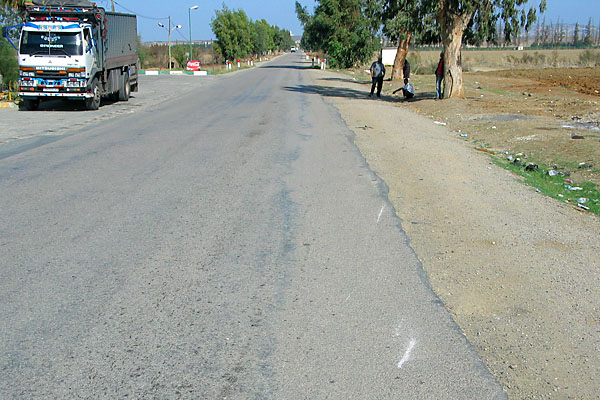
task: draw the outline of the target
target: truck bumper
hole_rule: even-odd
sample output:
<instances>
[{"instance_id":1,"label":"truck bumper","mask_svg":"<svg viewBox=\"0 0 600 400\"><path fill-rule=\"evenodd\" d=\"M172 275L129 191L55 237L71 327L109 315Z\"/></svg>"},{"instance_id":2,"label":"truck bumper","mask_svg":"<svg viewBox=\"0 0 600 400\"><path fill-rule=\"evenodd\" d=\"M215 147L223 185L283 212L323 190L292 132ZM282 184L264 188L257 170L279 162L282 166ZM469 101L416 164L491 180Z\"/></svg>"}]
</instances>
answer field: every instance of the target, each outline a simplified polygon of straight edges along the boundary
<instances>
[{"instance_id":1,"label":"truck bumper","mask_svg":"<svg viewBox=\"0 0 600 400\"><path fill-rule=\"evenodd\" d=\"M41 92L18 92L20 97L29 98L36 98L57 97L66 98L81 99L90 98L94 96L90 93L63 93Z\"/></svg>"}]
</instances>

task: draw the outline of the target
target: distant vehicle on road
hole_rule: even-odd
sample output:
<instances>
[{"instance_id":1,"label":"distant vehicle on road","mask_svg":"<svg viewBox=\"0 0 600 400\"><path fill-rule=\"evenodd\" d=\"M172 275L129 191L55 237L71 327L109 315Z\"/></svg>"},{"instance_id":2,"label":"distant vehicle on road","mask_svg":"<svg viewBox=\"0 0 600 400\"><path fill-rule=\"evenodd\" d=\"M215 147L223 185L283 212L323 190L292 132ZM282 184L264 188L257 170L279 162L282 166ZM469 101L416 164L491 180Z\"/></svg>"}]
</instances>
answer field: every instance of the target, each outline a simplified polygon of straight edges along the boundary
<instances>
[{"instance_id":1,"label":"distant vehicle on road","mask_svg":"<svg viewBox=\"0 0 600 400\"><path fill-rule=\"evenodd\" d=\"M98 110L102 95L111 95L114 100L127 101L131 91L138 91L137 21L135 15L109 12L89 1L79 0L33 0L22 5L23 24L3 29L5 37L9 38L9 29L21 28L18 55L20 73L19 86L19 95L22 99L21 108L27 110L36 110L43 98L58 98L83 100L87 110Z\"/></svg>"},{"instance_id":2,"label":"distant vehicle on road","mask_svg":"<svg viewBox=\"0 0 600 400\"><path fill-rule=\"evenodd\" d=\"M297 48L295 47L291 47L290 50L292 53L297 51Z\"/></svg>"}]
</instances>

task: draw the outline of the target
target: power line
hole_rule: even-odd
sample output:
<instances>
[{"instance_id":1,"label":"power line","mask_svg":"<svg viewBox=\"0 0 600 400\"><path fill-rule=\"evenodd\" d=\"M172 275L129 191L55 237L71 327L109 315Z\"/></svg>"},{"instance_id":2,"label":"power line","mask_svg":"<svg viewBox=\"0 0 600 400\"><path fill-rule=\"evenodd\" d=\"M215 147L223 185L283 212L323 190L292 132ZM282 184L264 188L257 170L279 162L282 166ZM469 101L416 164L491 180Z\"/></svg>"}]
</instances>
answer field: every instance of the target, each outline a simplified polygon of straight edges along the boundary
<instances>
[{"instance_id":1,"label":"power line","mask_svg":"<svg viewBox=\"0 0 600 400\"><path fill-rule=\"evenodd\" d=\"M188 41L188 37L187 39L180 30L181 29L177 29L176 32L182 37L184 41Z\"/></svg>"},{"instance_id":2,"label":"power line","mask_svg":"<svg viewBox=\"0 0 600 400\"><path fill-rule=\"evenodd\" d=\"M152 20L160 21L169 19L167 18L169 17L164 17L160 18L145 16L138 13L132 10L125 7L116 1L114 1L115 4L126 11L127 11L141 18Z\"/></svg>"}]
</instances>

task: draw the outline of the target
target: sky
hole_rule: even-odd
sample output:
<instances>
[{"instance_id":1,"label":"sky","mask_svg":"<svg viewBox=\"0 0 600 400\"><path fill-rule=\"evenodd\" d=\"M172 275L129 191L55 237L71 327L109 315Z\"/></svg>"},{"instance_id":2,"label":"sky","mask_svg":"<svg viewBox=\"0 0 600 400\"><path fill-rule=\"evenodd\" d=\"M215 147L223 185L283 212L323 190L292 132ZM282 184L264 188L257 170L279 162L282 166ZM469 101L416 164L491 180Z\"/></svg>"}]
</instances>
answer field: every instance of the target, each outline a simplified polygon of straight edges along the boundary
<instances>
[{"instance_id":1,"label":"sky","mask_svg":"<svg viewBox=\"0 0 600 400\"><path fill-rule=\"evenodd\" d=\"M192 40L206 40L215 39L210 27L211 20L215 15L214 10L220 10L224 4L231 9L243 9L252 20L265 19L268 23L290 31L294 34L302 34L302 27L295 15L295 0L173 0L169 1L159 0L115 0L115 9L119 12L134 13L138 15L138 32L142 37L142 41L166 41L168 37L166 29L158 27L158 23L167 24L167 18L171 16L172 25L182 25L181 29L173 30L171 37L173 41L188 41L190 36L188 19L191 15ZM555 23L559 19L564 23L569 24L578 22L586 26L591 16L596 27L600 21L600 0L547 0L546 21ZM298 0L312 12L317 2L316 0ZM98 5L110 9L112 0L95 0ZM198 4L198 9L188 12L189 8ZM539 0L531 0L530 4L539 4Z\"/></svg>"},{"instance_id":2,"label":"sky","mask_svg":"<svg viewBox=\"0 0 600 400\"><path fill-rule=\"evenodd\" d=\"M168 37L167 30L158 26L159 22L167 26L167 17L171 16L172 26L182 25L182 29L171 31L171 40L189 41L189 8L198 4L198 9L191 11L192 40L204 40L215 39L210 27L211 20L215 15L215 10L221 10L224 3L229 9L243 9L251 20L265 19L270 25L276 25L283 29L289 30L294 34L302 34L302 27L295 15L295 0L145 0L115 0L115 11L129 13L133 10L138 16L138 32L142 37L142 41L167 41ZM111 0L91 0L110 11ZM300 0L301 5L308 6L311 13L314 9L315 0Z\"/></svg>"}]
</instances>

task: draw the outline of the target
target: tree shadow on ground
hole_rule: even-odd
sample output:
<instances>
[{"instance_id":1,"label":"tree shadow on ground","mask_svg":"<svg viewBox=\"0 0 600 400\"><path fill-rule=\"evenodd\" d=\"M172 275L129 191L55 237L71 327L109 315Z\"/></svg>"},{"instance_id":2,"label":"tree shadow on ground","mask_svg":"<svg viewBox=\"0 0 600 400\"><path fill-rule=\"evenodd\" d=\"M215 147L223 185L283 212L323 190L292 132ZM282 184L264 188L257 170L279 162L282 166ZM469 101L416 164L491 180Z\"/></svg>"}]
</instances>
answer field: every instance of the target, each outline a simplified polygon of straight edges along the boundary
<instances>
[{"instance_id":1,"label":"tree shadow on ground","mask_svg":"<svg viewBox=\"0 0 600 400\"><path fill-rule=\"evenodd\" d=\"M264 65L266 66L261 66L258 68L275 69L293 69L302 70L311 69L311 67L310 66L290 65Z\"/></svg>"},{"instance_id":2,"label":"tree shadow on ground","mask_svg":"<svg viewBox=\"0 0 600 400\"><path fill-rule=\"evenodd\" d=\"M287 86L282 89L293 92L308 94L315 94L327 97L335 97L351 99L369 99L370 85L367 81L368 85L362 90L358 90L347 88L327 86L317 85L309 85ZM406 99L399 95L388 95L382 94L380 98L377 98L375 93L371 99L393 103L404 102L414 102L431 99L435 99L435 92L423 92L410 99ZM364 86L365 83L351 81ZM329 80L335 80L339 78L332 78Z\"/></svg>"},{"instance_id":3,"label":"tree shadow on ground","mask_svg":"<svg viewBox=\"0 0 600 400\"><path fill-rule=\"evenodd\" d=\"M346 88L326 86L316 85L299 85L297 86L288 86L284 87L284 90L307 94L315 94L327 97L336 97L352 99L363 99L361 100L369 99L369 90L357 90ZM378 99L374 93L373 99L389 102L397 102L397 98L383 95Z\"/></svg>"},{"instance_id":4,"label":"tree shadow on ground","mask_svg":"<svg viewBox=\"0 0 600 400\"><path fill-rule=\"evenodd\" d=\"M402 98L402 94L400 90L396 96L400 96L403 101L410 102L416 102L426 100L435 100L436 96L436 92L422 92L416 93L414 97L409 99Z\"/></svg>"},{"instance_id":5,"label":"tree shadow on ground","mask_svg":"<svg viewBox=\"0 0 600 400\"><path fill-rule=\"evenodd\" d=\"M370 85L371 83L372 82L364 81L359 81L354 79L348 78L347 78L327 77L329 78L321 78L317 80L324 81L337 81L342 82L353 83L359 85Z\"/></svg>"}]
</instances>

